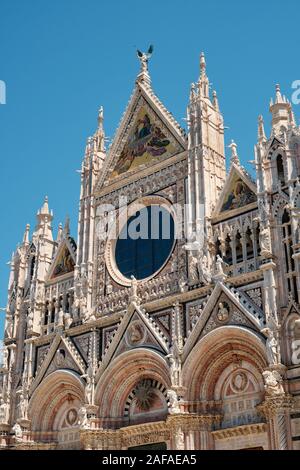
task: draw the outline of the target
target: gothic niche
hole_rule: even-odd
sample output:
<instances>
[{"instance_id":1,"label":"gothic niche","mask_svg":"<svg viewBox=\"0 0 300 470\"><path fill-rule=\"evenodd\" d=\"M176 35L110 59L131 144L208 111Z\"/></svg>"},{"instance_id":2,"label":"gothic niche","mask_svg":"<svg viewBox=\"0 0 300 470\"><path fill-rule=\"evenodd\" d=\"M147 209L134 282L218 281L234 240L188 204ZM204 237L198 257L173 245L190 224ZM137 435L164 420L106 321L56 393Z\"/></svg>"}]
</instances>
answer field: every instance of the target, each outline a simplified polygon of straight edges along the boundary
<instances>
[{"instance_id":1,"label":"gothic niche","mask_svg":"<svg viewBox=\"0 0 300 470\"><path fill-rule=\"evenodd\" d=\"M167 402L167 392L165 387L154 379L141 379L136 385L128 397L125 404L124 417L128 419L130 423L136 424L142 422L165 420L168 411Z\"/></svg>"}]
</instances>

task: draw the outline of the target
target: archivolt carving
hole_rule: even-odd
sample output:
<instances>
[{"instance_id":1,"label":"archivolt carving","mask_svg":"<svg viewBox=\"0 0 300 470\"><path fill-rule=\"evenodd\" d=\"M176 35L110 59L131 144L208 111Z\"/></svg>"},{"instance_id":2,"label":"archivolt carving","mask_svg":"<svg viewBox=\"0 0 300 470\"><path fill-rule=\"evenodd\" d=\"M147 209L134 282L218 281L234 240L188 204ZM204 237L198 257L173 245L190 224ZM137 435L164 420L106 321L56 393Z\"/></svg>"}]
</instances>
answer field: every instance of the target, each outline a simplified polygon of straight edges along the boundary
<instances>
[{"instance_id":1,"label":"archivolt carving","mask_svg":"<svg viewBox=\"0 0 300 470\"><path fill-rule=\"evenodd\" d=\"M75 401L84 403L84 389L82 381L76 373L66 370L62 370L51 373L47 378L43 380L30 399L29 406L29 416L32 421L32 430L50 430L56 415L60 407L65 400Z\"/></svg>"},{"instance_id":2,"label":"archivolt carving","mask_svg":"<svg viewBox=\"0 0 300 470\"><path fill-rule=\"evenodd\" d=\"M96 402L100 407L100 416L112 417L115 416L123 416L123 412L127 398L138 381L144 379L153 379L163 384L166 389L170 386L169 370L165 359L158 353L154 351L142 348L138 348L122 354L115 359L101 377L97 386L95 394Z\"/></svg>"},{"instance_id":3,"label":"archivolt carving","mask_svg":"<svg viewBox=\"0 0 300 470\"><path fill-rule=\"evenodd\" d=\"M256 334L242 326L223 326L209 333L198 342L191 351L183 366L183 384L188 387L188 396L190 400L202 399L210 400L214 399L214 392L217 381L225 368L231 364L239 365L241 361L246 361L253 365L258 371L262 371L266 367L265 348L263 341Z\"/></svg>"}]
</instances>

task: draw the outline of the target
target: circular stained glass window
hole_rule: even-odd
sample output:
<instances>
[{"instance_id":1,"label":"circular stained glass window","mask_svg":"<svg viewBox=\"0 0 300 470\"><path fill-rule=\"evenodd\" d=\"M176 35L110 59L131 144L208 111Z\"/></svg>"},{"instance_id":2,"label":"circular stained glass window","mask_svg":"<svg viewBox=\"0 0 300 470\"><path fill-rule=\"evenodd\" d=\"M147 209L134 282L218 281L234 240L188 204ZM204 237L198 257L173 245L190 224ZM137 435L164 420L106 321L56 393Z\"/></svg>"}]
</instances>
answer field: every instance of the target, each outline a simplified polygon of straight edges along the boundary
<instances>
[{"instance_id":1,"label":"circular stained glass window","mask_svg":"<svg viewBox=\"0 0 300 470\"><path fill-rule=\"evenodd\" d=\"M115 254L115 260L118 268L122 275L129 279L133 276L138 280L147 278L157 272L164 264L168 258L172 250L174 243L174 219L168 210L158 205L151 205L143 208L128 219L120 233L116 243Z\"/></svg>"}]
</instances>

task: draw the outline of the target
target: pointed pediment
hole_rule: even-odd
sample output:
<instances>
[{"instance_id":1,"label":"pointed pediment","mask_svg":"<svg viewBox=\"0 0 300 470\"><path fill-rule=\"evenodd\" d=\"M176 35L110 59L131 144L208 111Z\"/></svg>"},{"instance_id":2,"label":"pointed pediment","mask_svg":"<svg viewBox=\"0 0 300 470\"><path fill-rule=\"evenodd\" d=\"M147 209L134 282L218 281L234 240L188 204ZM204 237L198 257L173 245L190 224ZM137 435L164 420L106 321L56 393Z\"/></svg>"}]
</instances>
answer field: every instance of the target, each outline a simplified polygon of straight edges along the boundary
<instances>
[{"instance_id":1,"label":"pointed pediment","mask_svg":"<svg viewBox=\"0 0 300 470\"><path fill-rule=\"evenodd\" d=\"M69 338L63 337L58 333L53 340L50 346L46 349L38 368L37 368L35 377L31 386L30 393L31 394L43 379L45 377L56 370L63 369L68 369L76 371L80 375L84 374L85 370L85 362Z\"/></svg>"},{"instance_id":2,"label":"pointed pediment","mask_svg":"<svg viewBox=\"0 0 300 470\"><path fill-rule=\"evenodd\" d=\"M52 280L59 277L73 272L76 262L75 246L72 242L71 236L62 240L58 247L51 266L47 276L47 280Z\"/></svg>"},{"instance_id":3,"label":"pointed pediment","mask_svg":"<svg viewBox=\"0 0 300 470\"><path fill-rule=\"evenodd\" d=\"M283 145L283 142L276 137L274 137L270 142L269 146L269 150L275 151L273 150L275 150L279 147Z\"/></svg>"},{"instance_id":4,"label":"pointed pediment","mask_svg":"<svg viewBox=\"0 0 300 470\"><path fill-rule=\"evenodd\" d=\"M242 168L233 163L222 190L215 211L214 216L220 215L221 213L243 208L248 205L257 201L256 191L256 187L254 183Z\"/></svg>"},{"instance_id":5,"label":"pointed pediment","mask_svg":"<svg viewBox=\"0 0 300 470\"><path fill-rule=\"evenodd\" d=\"M221 326L234 325L242 326L259 331L265 326L263 311L256 305L252 302L241 292L232 287L230 289L223 284L219 282L215 287L199 316L185 344L183 354L184 360L197 342L201 338L213 330Z\"/></svg>"},{"instance_id":6,"label":"pointed pediment","mask_svg":"<svg viewBox=\"0 0 300 470\"><path fill-rule=\"evenodd\" d=\"M291 314L295 314L300 316L300 305L292 298L290 298L289 303L282 318L281 323L284 324L287 320Z\"/></svg>"},{"instance_id":7,"label":"pointed pediment","mask_svg":"<svg viewBox=\"0 0 300 470\"><path fill-rule=\"evenodd\" d=\"M163 354L167 354L169 351L169 343L166 337L156 322L143 310L137 305L131 304L116 330L113 334L103 356L96 376L100 376L112 360L123 352L137 348L150 348L155 349Z\"/></svg>"},{"instance_id":8,"label":"pointed pediment","mask_svg":"<svg viewBox=\"0 0 300 470\"><path fill-rule=\"evenodd\" d=\"M125 131L128 136L115 166L109 176L110 179L114 178L125 172L134 170L142 166L146 166L167 158L176 154L183 150L162 122L141 97L137 106L137 110L132 117L132 121L129 125L129 128Z\"/></svg>"},{"instance_id":9,"label":"pointed pediment","mask_svg":"<svg viewBox=\"0 0 300 470\"><path fill-rule=\"evenodd\" d=\"M104 167L97 184L97 190L101 187L104 182L108 184L122 175L131 174L141 169L152 165L180 153L186 149L186 141L185 134L183 130L154 94L150 86L142 83L137 83L135 89L109 151L107 157Z\"/></svg>"}]
</instances>

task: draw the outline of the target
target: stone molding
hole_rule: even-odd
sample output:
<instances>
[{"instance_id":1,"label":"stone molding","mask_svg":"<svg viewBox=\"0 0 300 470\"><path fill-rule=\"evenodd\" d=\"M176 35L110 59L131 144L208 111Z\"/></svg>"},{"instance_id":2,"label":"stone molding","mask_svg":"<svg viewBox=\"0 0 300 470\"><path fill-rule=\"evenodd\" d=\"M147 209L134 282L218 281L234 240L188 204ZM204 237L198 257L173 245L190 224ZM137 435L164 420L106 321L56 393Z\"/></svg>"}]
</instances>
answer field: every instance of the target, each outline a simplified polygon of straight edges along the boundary
<instances>
[{"instance_id":1,"label":"stone molding","mask_svg":"<svg viewBox=\"0 0 300 470\"><path fill-rule=\"evenodd\" d=\"M212 430L212 434L215 440L226 439L234 437L242 436L246 436L252 434L258 434L263 433L267 431L267 427L266 423L258 423L254 424L251 424L247 425L239 426L232 428L225 429L213 431Z\"/></svg>"}]
</instances>

